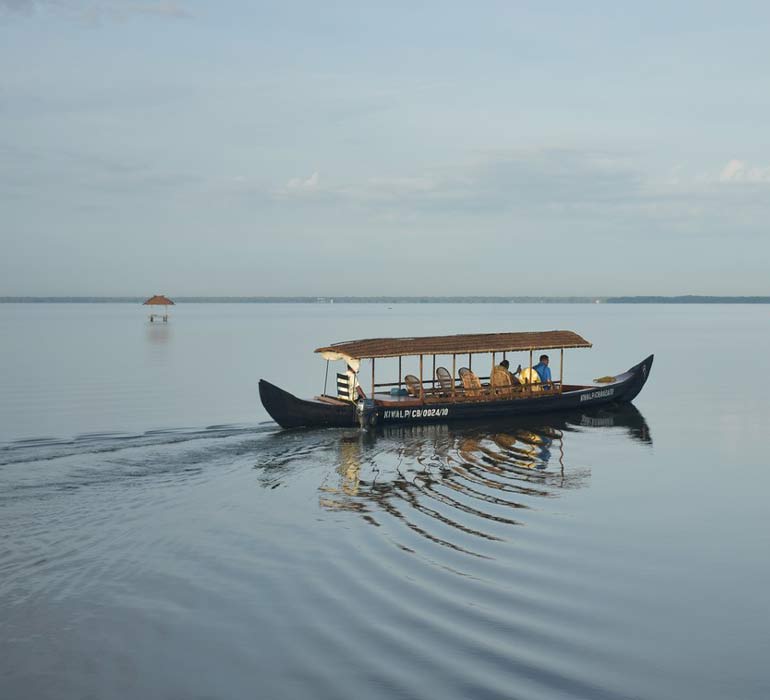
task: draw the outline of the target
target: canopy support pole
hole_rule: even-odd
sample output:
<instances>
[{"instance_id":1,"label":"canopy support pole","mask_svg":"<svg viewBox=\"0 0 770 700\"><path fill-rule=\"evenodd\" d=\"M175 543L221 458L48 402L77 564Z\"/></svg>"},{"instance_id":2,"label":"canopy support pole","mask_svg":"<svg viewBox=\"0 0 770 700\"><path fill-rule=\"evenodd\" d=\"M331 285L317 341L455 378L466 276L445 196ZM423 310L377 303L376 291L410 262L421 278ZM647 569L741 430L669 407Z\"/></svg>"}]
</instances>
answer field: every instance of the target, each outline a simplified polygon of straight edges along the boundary
<instances>
[{"instance_id":1,"label":"canopy support pole","mask_svg":"<svg viewBox=\"0 0 770 700\"><path fill-rule=\"evenodd\" d=\"M559 392L562 393L563 391L563 380L564 358L564 348L560 348L560 371L559 388Z\"/></svg>"},{"instance_id":2,"label":"canopy support pole","mask_svg":"<svg viewBox=\"0 0 770 700\"><path fill-rule=\"evenodd\" d=\"M453 354L452 359L452 399L454 402L456 395L456 354Z\"/></svg>"},{"instance_id":3,"label":"canopy support pole","mask_svg":"<svg viewBox=\"0 0 770 700\"><path fill-rule=\"evenodd\" d=\"M326 367L324 385L323 395L326 395L327 389L328 375L329 365L330 361L328 359L326 362Z\"/></svg>"},{"instance_id":4,"label":"canopy support pole","mask_svg":"<svg viewBox=\"0 0 770 700\"><path fill-rule=\"evenodd\" d=\"M375 358L372 358L371 363L372 361L371 372L371 399L374 400L375 390Z\"/></svg>"},{"instance_id":5,"label":"canopy support pole","mask_svg":"<svg viewBox=\"0 0 770 700\"><path fill-rule=\"evenodd\" d=\"M435 388L436 370L436 356L434 353L433 358L432 365L433 369L432 376L432 387Z\"/></svg>"},{"instance_id":6,"label":"canopy support pole","mask_svg":"<svg viewBox=\"0 0 770 700\"><path fill-rule=\"evenodd\" d=\"M529 393L532 394L532 389L533 379L532 375L533 369L533 351L534 350L530 349L529 354L529 369L530 367L529 376Z\"/></svg>"},{"instance_id":7,"label":"canopy support pole","mask_svg":"<svg viewBox=\"0 0 770 700\"><path fill-rule=\"evenodd\" d=\"M398 384L399 392L400 392L402 385L402 358L400 355L398 358L398 373L399 377Z\"/></svg>"},{"instance_id":8,"label":"canopy support pole","mask_svg":"<svg viewBox=\"0 0 770 700\"><path fill-rule=\"evenodd\" d=\"M423 356L424 355L420 354L420 359L419 363L420 367L420 399L424 404L424 395L423 372Z\"/></svg>"},{"instance_id":9,"label":"canopy support pole","mask_svg":"<svg viewBox=\"0 0 770 700\"><path fill-rule=\"evenodd\" d=\"M472 371L472 355L470 352L468 355L468 369Z\"/></svg>"}]
</instances>

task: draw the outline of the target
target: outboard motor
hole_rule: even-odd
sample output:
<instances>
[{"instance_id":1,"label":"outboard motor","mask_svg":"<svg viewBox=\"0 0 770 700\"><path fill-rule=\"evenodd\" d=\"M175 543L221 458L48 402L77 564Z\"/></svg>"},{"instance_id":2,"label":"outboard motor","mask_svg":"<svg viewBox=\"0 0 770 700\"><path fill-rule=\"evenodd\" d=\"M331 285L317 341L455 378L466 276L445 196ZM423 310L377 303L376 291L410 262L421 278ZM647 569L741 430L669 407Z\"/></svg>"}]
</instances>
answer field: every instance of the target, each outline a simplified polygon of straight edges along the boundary
<instances>
[{"instance_id":1,"label":"outboard motor","mask_svg":"<svg viewBox=\"0 0 770 700\"><path fill-rule=\"evenodd\" d=\"M357 404L357 416L359 424L362 429L375 428L377 421L377 410L374 401L371 399L360 399Z\"/></svg>"}]
</instances>

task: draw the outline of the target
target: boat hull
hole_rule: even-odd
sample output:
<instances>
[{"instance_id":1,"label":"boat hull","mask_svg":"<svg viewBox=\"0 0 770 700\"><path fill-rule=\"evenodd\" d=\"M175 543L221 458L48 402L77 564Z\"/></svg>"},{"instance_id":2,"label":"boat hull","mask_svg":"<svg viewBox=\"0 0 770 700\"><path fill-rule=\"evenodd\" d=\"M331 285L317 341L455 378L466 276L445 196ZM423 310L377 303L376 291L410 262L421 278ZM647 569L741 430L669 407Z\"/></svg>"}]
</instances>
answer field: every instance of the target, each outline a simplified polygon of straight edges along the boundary
<instances>
[{"instance_id":1,"label":"boat hull","mask_svg":"<svg viewBox=\"0 0 770 700\"><path fill-rule=\"evenodd\" d=\"M283 428L312 427L348 427L357 425L355 405L342 405L338 406L314 400L307 400L301 399L282 389L264 380L260 380L259 385L260 397L263 405L273 419Z\"/></svg>"},{"instance_id":2,"label":"boat hull","mask_svg":"<svg viewBox=\"0 0 770 700\"><path fill-rule=\"evenodd\" d=\"M623 373L616 376L614 382L548 395L538 395L531 398L464 402L436 402L415 406L377 406L375 423L379 425L438 422L527 415L585 408L612 403L624 403L632 401L639 393L648 379L654 356L650 356ZM351 427L359 425L354 405L336 405L316 400L300 399L265 380L259 380L260 397L265 408L273 419L284 428L313 427Z\"/></svg>"}]
</instances>

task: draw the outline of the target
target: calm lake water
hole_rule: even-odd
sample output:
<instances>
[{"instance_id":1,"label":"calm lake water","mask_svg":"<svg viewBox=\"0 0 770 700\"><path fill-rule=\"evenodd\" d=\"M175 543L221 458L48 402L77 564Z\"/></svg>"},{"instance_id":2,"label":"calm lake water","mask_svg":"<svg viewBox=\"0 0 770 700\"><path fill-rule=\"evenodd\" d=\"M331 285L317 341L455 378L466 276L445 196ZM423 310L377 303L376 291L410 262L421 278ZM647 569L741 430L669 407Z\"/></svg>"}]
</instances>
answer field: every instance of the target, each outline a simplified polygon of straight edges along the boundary
<instances>
[{"instance_id":1,"label":"calm lake water","mask_svg":"<svg viewBox=\"0 0 770 700\"><path fill-rule=\"evenodd\" d=\"M767 306L530 305L178 305L168 326L147 323L143 309L126 304L20 305L0 305L0 698L322 698L535 698L765 699L770 696L770 558L768 425L770 310ZM324 363L311 353L319 345L358 337L571 328L594 342L594 349L567 352L564 377L577 382L625 370L653 351L656 356L650 380L633 407L488 424L391 428L373 435L351 430L280 431L260 406L256 383L261 376L300 395L313 395L323 388Z\"/></svg>"}]
</instances>

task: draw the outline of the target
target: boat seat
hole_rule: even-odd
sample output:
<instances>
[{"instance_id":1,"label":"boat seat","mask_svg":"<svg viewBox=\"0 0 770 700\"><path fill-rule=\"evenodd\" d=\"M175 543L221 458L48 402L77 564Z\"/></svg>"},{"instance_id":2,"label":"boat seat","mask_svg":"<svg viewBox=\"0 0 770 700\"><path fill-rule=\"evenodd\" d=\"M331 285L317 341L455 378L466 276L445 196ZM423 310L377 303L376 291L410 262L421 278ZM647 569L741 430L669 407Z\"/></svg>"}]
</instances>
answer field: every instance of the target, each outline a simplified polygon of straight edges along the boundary
<instances>
[{"instance_id":1,"label":"boat seat","mask_svg":"<svg viewBox=\"0 0 770 700\"><path fill-rule=\"evenodd\" d=\"M404 376L404 381L409 395L416 397L421 397L421 381L414 375L408 374Z\"/></svg>"},{"instance_id":2,"label":"boat seat","mask_svg":"<svg viewBox=\"0 0 770 700\"><path fill-rule=\"evenodd\" d=\"M442 394L451 393L454 388L454 381L449 371L444 367L436 367L436 375Z\"/></svg>"},{"instance_id":3,"label":"boat seat","mask_svg":"<svg viewBox=\"0 0 770 700\"><path fill-rule=\"evenodd\" d=\"M464 393L467 397L481 397L482 393L482 386L478 376L468 368L464 367L459 369L458 373L463 385Z\"/></svg>"}]
</instances>

